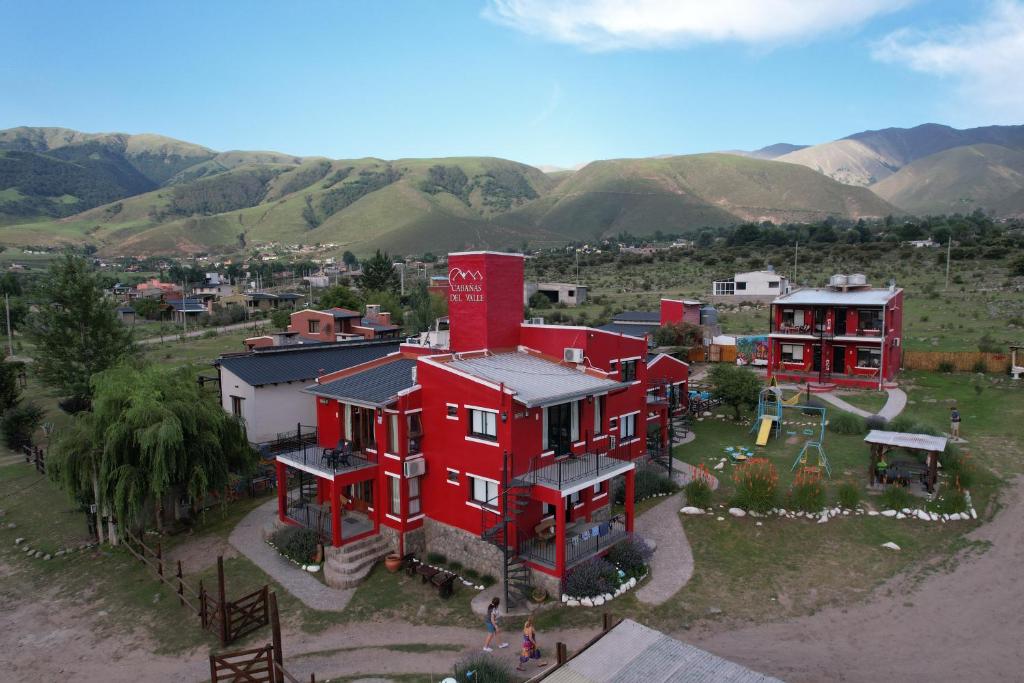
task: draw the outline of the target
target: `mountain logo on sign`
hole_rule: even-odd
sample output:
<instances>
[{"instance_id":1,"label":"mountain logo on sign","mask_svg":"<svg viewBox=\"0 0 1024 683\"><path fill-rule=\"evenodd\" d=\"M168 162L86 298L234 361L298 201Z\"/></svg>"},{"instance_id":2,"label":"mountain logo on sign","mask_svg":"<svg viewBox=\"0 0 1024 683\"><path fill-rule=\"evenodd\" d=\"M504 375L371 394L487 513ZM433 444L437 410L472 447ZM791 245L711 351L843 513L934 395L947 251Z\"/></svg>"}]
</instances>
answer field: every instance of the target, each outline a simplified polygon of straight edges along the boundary
<instances>
[{"instance_id":1,"label":"mountain logo on sign","mask_svg":"<svg viewBox=\"0 0 1024 683\"><path fill-rule=\"evenodd\" d=\"M464 270L457 267L452 267L449 272L449 280L451 281L457 279L464 281L471 279L474 280L479 281L483 279L482 273L478 270Z\"/></svg>"}]
</instances>

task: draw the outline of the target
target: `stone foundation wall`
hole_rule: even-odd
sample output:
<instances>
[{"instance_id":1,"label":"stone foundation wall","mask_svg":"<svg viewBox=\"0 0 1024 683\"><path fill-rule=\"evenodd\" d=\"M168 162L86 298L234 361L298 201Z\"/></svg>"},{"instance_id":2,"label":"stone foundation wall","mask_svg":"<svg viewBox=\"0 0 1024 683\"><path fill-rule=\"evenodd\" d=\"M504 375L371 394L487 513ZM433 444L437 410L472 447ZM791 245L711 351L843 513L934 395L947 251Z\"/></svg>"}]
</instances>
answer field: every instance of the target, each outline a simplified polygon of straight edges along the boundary
<instances>
[{"instance_id":1,"label":"stone foundation wall","mask_svg":"<svg viewBox=\"0 0 1024 683\"><path fill-rule=\"evenodd\" d=\"M552 598L559 601L561 594L561 580L557 577L531 568L531 583L533 586L545 589Z\"/></svg>"},{"instance_id":2,"label":"stone foundation wall","mask_svg":"<svg viewBox=\"0 0 1024 683\"><path fill-rule=\"evenodd\" d=\"M502 566L504 559L500 549L477 536L463 530L428 518L424 520L425 551L444 555L447 559L460 562L464 567L474 569L483 575L488 574L500 581L503 574Z\"/></svg>"},{"instance_id":3,"label":"stone foundation wall","mask_svg":"<svg viewBox=\"0 0 1024 683\"><path fill-rule=\"evenodd\" d=\"M399 532L393 528L382 525L378 525L379 535L387 544L389 548L389 552L396 553L398 552L399 542Z\"/></svg>"},{"instance_id":4,"label":"stone foundation wall","mask_svg":"<svg viewBox=\"0 0 1024 683\"><path fill-rule=\"evenodd\" d=\"M421 528L405 533L405 553L416 553L423 556L426 552L426 536L423 526Z\"/></svg>"}]
</instances>

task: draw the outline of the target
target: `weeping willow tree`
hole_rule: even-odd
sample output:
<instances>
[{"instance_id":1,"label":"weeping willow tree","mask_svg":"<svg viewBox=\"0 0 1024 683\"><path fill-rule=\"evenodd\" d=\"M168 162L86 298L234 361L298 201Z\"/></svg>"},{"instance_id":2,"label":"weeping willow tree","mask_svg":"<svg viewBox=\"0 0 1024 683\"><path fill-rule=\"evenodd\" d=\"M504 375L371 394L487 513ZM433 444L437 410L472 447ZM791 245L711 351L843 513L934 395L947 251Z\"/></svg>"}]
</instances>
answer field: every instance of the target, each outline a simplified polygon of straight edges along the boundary
<instances>
[{"instance_id":1,"label":"weeping willow tree","mask_svg":"<svg viewBox=\"0 0 1024 683\"><path fill-rule=\"evenodd\" d=\"M157 527L161 525L161 503L170 494L185 496L193 506L211 492L224 491L231 471L246 473L255 465L256 455L247 442L245 428L238 419L225 413L209 394L200 389L189 371L156 366L134 367L126 364L93 376L94 399L91 413L77 416L71 429L60 440L55 477L73 494L89 485L97 504L109 509L123 525L139 529L148 520L147 505L152 504Z\"/></svg>"},{"instance_id":2,"label":"weeping willow tree","mask_svg":"<svg viewBox=\"0 0 1024 683\"><path fill-rule=\"evenodd\" d=\"M97 429L94 415L90 411L77 414L69 427L60 431L48 454L47 463L47 474L72 496L81 500L92 500L96 507L98 519L97 527L98 541L104 543L104 530L100 520L109 513L109 506L101 494L99 475L103 452L102 443L102 436Z\"/></svg>"}]
</instances>

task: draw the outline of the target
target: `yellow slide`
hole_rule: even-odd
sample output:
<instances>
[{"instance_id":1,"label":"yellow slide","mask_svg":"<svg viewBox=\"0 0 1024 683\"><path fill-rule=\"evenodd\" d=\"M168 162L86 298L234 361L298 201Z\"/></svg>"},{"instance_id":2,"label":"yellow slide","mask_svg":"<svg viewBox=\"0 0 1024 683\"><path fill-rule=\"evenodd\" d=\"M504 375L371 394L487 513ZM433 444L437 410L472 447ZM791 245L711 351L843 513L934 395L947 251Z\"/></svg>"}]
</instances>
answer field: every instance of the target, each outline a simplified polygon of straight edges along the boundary
<instances>
[{"instance_id":1,"label":"yellow slide","mask_svg":"<svg viewBox=\"0 0 1024 683\"><path fill-rule=\"evenodd\" d=\"M756 446L766 446L768 441L768 440L774 420L770 417L763 417L756 441Z\"/></svg>"}]
</instances>

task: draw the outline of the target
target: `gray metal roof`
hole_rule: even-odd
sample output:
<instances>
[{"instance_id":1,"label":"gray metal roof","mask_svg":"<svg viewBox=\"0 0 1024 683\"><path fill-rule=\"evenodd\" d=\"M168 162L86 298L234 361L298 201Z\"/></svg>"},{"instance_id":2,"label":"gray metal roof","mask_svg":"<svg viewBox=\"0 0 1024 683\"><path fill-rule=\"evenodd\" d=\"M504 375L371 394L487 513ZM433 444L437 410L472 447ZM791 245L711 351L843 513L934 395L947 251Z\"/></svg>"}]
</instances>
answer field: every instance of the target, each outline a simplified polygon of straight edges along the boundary
<instances>
[{"instance_id":1,"label":"gray metal roof","mask_svg":"<svg viewBox=\"0 0 1024 683\"><path fill-rule=\"evenodd\" d=\"M821 288L804 288L779 297L773 300L773 304L812 305L816 304L829 305L860 305L883 306L902 289L896 289L893 293L888 289L868 289L844 291Z\"/></svg>"},{"instance_id":2,"label":"gray metal roof","mask_svg":"<svg viewBox=\"0 0 1024 683\"><path fill-rule=\"evenodd\" d=\"M923 434L896 432L880 430L871 430L865 438L865 442L933 452L944 452L948 440L944 437L927 435Z\"/></svg>"},{"instance_id":3,"label":"gray metal roof","mask_svg":"<svg viewBox=\"0 0 1024 683\"><path fill-rule=\"evenodd\" d=\"M593 376L565 365L534 356L524 352L509 352L475 358L448 361L446 365L460 371L496 384L502 384L515 393L515 399L529 408L560 403L629 386L623 383Z\"/></svg>"},{"instance_id":4,"label":"gray metal roof","mask_svg":"<svg viewBox=\"0 0 1024 683\"><path fill-rule=\"evenodd\" d=\"M332 344L294 345L283 347L275 347L243 354L223 356L214 363L228 370L250 385L255 386L296 381L308 382L324 374L344 369L383 357L398 350L398 341L385 342L340 343Z\"/></svg>"},{"instance_id":5,"label":"gray metal roof","mask_svg":"<svg viewBox=\"0 0 1024 683\"><path fill-rule=\"evenodd\" d=\"M416 364L416 359L406 358L397 358L393 360L333 381L306 387L305 391L320 396L330 397L347 402L377 406L383 406L391 403L399 392L415 385L412 375Z\"/></svg>"},{"instance_id":6,"label":"gray metal roof","mask_svg":"<svg viewBox=\"0 0 1024 683\"><path fill-rule=\"evenodd\" d=\"M623 323L612 322L596 328L601 330L639 338L642 338L649 334L653 334L655 330L660 326L656 323L652 324Z\"/></svg>"},{"instance_id":7,"label":"gray metal roof","mask_svg":"<svg viewBox=\"0 0 1024 683\"><path fill-rule=\"evenodd\" d=\"M613 321L618 322L635 322L660 324L661 317L660 312L654 311L624 311L613 316Z\"/></svg>"},{"instance_id":8,"label":"gray metal roof","mask_svg":"<svg viewBox=\"0 0 1024 683\"><path fill-rule=\"evenodd\" d=\"M777 679L757 672L670 637L626 618L593 644L546 677L546 683L782 683Z\"/></svg>"}]
</instances>

